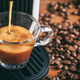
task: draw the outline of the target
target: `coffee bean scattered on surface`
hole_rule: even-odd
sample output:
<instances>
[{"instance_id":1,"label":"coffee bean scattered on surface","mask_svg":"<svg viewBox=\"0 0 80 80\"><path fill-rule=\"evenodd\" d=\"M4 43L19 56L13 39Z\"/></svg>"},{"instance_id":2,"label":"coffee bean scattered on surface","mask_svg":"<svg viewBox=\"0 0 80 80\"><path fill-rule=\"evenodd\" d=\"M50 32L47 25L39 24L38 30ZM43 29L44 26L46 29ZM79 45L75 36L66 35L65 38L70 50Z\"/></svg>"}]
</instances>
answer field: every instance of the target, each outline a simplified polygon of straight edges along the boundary
<instances>
[{"instance_id":1,"label":"coffee bean scattered on surface","mask_svg":"<svg viewBox=\"0 0 80 80\"><path fill-rule=\"evenodd\" d=\"M56 76L49 76L51 75L47 76L47 78L45 79L50 80L58 80L62 79L65 76L67 80L76 79L76 73L79 74L80 74L80 21L78 21L74 23L69 22L70 17L68 16L71 15L68 11L69 8L70 10L73 6L74 5L76 9L77 7L78 11L76 11L72 12L73 17L75 15L80 16L80 1L78 1L74 0L73 2L63 3L58 2L56 3L50 3L48 9L49 13L41 13L39 16L39 20L40 24L44 25L48 25L53 29L54 33L54 37L52 41L48 44L45 46L44 46L47 51L48 51L50 59L50 65L53 66L55 65L57 69L61 69L60 73ZM55 13L56 15L58 11L59 14L58 15L62 17L63 19L64 17L64 21L61 23L55 23L51 20L54 19L55 15Z\"/></svg>"}]
</instances>

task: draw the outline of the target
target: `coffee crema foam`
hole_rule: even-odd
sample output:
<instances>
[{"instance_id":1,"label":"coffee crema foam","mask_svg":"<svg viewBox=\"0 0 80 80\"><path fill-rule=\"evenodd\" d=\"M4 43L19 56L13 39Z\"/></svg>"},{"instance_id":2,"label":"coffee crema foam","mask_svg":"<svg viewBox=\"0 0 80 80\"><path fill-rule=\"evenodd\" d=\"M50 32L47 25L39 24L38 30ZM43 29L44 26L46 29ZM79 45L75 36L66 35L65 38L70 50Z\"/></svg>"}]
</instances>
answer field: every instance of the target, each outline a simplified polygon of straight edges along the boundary
<instances>
[{"instance_id":1,"label":"coffee crema foam","mask_svg":"<svg viewBox=\"0 0 80 80\"><path fill-rule=\"evenodd\" d=\"M25 43L21 44L12 44L0 43L0 59L4 62L13 64L18 63L24 62L25 61L29 58L35 43L35 40ZM33 36L27 29L26 29L20 26L12 25L11 27L10 34L8 33L9 27L7 26L1 28L0 31L0 39L7 42L21 42L26 41L34 37Z\"/></svg>"}]
</instances>

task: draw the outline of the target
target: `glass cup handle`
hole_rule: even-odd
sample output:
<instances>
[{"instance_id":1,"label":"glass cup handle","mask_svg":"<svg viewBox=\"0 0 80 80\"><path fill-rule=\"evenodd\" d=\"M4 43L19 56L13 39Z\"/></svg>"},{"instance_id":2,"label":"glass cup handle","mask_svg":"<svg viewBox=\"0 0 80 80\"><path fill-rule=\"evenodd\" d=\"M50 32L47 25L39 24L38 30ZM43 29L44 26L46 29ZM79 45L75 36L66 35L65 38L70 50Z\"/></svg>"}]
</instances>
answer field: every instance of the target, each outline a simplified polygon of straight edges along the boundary
<instances>
[{"instance_id":1,"label":"glass cup handle","mask_svg":"<svg viewBox=\"0 0 80 80\"><path fill-rule=\"evenodd\" d=\"M54 34L53 30L49 27L45 25L42 25L41 27L41 31L39 35L41 34L42 33L47 33L47 36L41 39L40 40L38 35L38 37L36 41L35 46L41 45L45 45L52 41ZM43 36L43 35L42 34L42 36Z\"/></svg>"}]
</instances>

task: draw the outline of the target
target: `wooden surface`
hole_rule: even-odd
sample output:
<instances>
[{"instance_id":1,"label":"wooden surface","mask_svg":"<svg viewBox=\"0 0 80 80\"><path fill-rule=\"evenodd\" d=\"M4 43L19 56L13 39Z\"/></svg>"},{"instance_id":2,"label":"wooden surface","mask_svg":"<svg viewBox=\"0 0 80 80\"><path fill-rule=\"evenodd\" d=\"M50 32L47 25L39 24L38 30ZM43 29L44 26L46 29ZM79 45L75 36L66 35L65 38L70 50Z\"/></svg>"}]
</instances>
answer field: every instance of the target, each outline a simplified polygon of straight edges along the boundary
<instances>
[{"instance_id":1,"label":"wooden surface","mask_svg":"<svg viewBox=\"0 0 80 80\"><path fill-rule=\"evenodd\" d=\"M73 0L40 0L40 9L39 13L44 13L48 12L48 8L47 10L49 4L53 2L56 3L57 3L57 1L61 2L61 3L65 2L69 2ZM73 22L77 22L78 20L79 18L80 20L80 16L75 15L71 15L72 12L79 10L80 9L75 9L73 5L73 8L68 10L70 13L69 17L70 15L70 20L69 21L73 23ZM56 70L55 67L51 66L50 67L48 75L55 76L60 72L60 70ZM58 13L54 14L56 16L51 20L56 23L64 21L65 20L61 17L57 15L59 14Z\"/></svg>"}]
</instances>

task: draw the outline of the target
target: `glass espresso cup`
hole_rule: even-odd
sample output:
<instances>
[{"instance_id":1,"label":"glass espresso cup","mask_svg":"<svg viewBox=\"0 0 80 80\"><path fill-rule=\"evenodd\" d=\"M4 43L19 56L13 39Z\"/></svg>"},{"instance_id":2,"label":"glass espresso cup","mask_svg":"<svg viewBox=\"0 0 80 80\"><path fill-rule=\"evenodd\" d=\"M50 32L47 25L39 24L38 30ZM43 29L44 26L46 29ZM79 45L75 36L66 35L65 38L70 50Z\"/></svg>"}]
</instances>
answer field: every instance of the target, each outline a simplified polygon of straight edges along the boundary
<instances>
[{"instance_id":1,"label":"glass espresso cup","mask_svg":"<svg viewBox=\"0 0 80 80\"><path fill-rule=\"evenodd\" d=\"M14 25L21 26L28 30L33 36L34 37L30 39L22 42L10 42L4 41L0 39L0 65L5 68L10 70L19 69L23 68L27 63L28 62L32 51L35 46L44 45L45 45L50 42L53 38L54 34L52 29L49 27L45 25L44 26L40 26L39 22L37 22L37 20L33 17L30 15L26 13L13 11L12 13L12 17L11 24ZM8 26L9 20L9 13L7 12L3 12L1 13L0 14L0 28L5 27L3 26ZM47 33L47 36L46 36L42 39L39 38L39 36L41 33L45 33L43 32ZM2 36L5 37L7 36Z\"/></svg>"}]
</instances>

